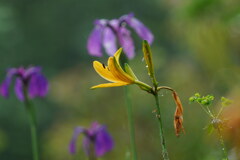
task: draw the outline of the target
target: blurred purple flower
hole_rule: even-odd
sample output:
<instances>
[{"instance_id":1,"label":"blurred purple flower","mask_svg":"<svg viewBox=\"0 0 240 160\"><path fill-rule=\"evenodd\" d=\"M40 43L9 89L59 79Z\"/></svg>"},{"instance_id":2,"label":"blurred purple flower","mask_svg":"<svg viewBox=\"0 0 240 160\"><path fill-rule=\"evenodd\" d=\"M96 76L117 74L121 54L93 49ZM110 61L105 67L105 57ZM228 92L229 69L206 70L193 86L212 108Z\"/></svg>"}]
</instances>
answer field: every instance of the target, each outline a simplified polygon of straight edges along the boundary
<instances>
[{"instance_id":1,"label":"blurred purple flower","mask_svg":"<svg viewBox=\"0 0 240 160\"><path fill-rule=\"evenodd\" d=\"M3 97L7 98L9 95L9 91L10 85L14 76L16 77L15 86L15 92L19 100L24 101L24 87L25 89L26 87L29 98L42 97L43 97L47 94L48 90L48 82L46 78L42 75L40 67L30 67L26 69L22 67L18 67L20 68L12 68L8 69L7 74L5 79L0 86L0 93Z\"/></svg>"},{"instance_id":2,"label":"blurred purple flower","mask_svg":"<svg viewBox=\"0 0 240 160\"><path fill-rule=\"evenodd\" d=\"M69 151L71 154L75 154L76 152L76 144L79 134L83 133L85 137L84 138L82 144L83 142L83 148L86 154L89 155L91 150L91 144L94 148L94 150L95 156L100 157L104 155L104 154L112 149L114 145L114 143L111 136L110 135L107 131L106 127L96 122L94 122L89 129L83 128L85 127L76 127L71 141L70 142L69 147Z\"/></svg>"},{"instance_id":3,"label":"blurred purple flower","mask_svg":"<svg viewBox=\"0 0 240 160\"><path fill-rule=\"evenodd\" d=\"M131 14L124 15L118 19L107 20L105 19L95 20L94 25L95 23L95 27L89 37L88 40L87 48L89 53L94 56L98 56L98 57L102 56L102 46L104 47L107 54L111 56L115 55L114 54L117 50L117 43L122 47L128 58L133 58L135 54L135 50L134 43L131 36L131 32L126 28L127 25L131 27L138 35L142 40L147 40L150 44L152 43L154 38L153 35L149 29L141 22L137 19L135 18L133 13L129 13Z\"/></svg>"}]
</instances>

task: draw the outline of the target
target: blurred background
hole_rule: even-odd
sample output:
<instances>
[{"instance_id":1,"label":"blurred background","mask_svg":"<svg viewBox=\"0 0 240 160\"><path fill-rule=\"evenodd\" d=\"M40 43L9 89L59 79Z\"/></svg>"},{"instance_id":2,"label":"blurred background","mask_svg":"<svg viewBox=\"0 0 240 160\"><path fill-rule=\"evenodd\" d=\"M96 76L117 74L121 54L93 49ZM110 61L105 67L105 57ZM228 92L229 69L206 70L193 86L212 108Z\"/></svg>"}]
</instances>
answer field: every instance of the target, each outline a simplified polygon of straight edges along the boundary
<instances>
[{"instance_id":1,"label":"blurred background","mask_svg":"<svg viewBox=\"0 0 240 160\"><path fill-rule=\"evenodd\" d=\"M234 101L232 108L236 109L240 108L240 18L240 0L185 0L181 1L173 0L166 1L128 0L90 0L86 1L80 0L44 0L40 1L34 0L0 0L0 82L5 78L6 68L23 66L27 67L31 65L42 66L43 72L48 78L50 82L50 91L47 97L43 99L34 99L37 114L41 159L68 160L78 159L85 160L86 156L82 150L81 141L82 136L79 137L78 157L71 156L68 152L68 145L74 130L76 126L89 126L94 120L107 126L115 141L115 149L105 156L101 160L122 160L129 159L130 152L126 109L122 87L93 90L88 89L92 86L106 81L96 74L92 67L92 60L99 60L106 63L108 55L104 54L101 58L91 57L86 50L87 39L94 26L93 21L100 18L112 19L131 12L151 30L155 37L152 47L155 69L160 84L172 87L178 92L184 107L184 125L186 134L178 138L175 135L173 125L173 115L176 107L170 92L161 92L160 101L167 144L171 160L211 160L220 159L221 154L216 132L209 136L203 129L210 120L197 104L189 104L188 98L196 92L215 95L216 100L212 107L213 110L219 110L219 97L224 96ZM31 160L31 145L28 121L23 103L19 102L12 90L9 100L0 97L0 160ZM155 108L154 98L133 85L131 89L133 100L133 106L136 129L137 150L141 160L154 160L161 159L161 150L156 117L151 111ZM141 49L142 42L133 30L133 33L137 56L129 63L140 80L150 84ZM231 131L228 135L227 147L232 157L237 150L235 142L239 140L240 131L234 132L235 136L231 136ZM239 114L235 114L237 120L234 126L238 129L240 124ZM231 118L232 113L226 115Z\"/></svg>"}]
</instances>

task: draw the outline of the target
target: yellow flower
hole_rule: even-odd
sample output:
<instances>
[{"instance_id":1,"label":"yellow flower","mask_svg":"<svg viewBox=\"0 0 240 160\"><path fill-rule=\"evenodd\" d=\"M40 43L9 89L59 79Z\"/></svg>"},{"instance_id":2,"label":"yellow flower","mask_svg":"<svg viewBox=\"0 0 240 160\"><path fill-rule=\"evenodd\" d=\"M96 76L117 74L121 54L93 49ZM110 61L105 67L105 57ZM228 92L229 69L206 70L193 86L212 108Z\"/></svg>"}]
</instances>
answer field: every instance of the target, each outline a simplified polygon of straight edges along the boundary
<instances>
[{"instance_id":1,"label":"yellow flower","mask_svg":"<svg viewBox=\"0 0 240 160\"><path fill-rule=\"evenodd\" d=\"M109 57L108 62L108 66L106 66L103 64L97 61L95 61L93 62L93 66L96 72L103 78L113 83L106 83L98 85L91 87L91 89L99 88L112 87L123 86L136 83L138 81L136 77L129 66L126 63L125 65L125 69L126 71L123 70L120 64L119 60L122 50L122 48L120 48L114 55L113 57Z\"/></svg>"}]
</instances>

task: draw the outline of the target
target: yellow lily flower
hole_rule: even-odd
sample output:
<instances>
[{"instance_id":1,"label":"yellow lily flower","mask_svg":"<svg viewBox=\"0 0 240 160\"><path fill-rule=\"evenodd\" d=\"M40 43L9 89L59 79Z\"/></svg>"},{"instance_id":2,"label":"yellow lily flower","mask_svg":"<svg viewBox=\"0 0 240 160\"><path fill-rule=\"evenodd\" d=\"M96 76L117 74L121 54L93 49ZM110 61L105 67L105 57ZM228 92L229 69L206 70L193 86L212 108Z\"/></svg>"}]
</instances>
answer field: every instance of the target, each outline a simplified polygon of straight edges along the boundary
<instances>
[{"instance_id":1,"label":"yellow lily flower","mask_svg":"<svg viewBox=\"0 0 240 160\"><path fill-rule=\"evenodd\" d=\"M113 82L111 83L106 83L98 85L91 87L91 89L99 88L112 87L123 86L136 83L137 79L136 77L129 66L126 63L126 72L123 70L120 64L119 60L122 50L122 48L120 48L114 55L113 57L109 57L108 62L108 66L106 66L103 64L97 61L95 61L93 62L93 66L95 70L100 76L108 81Z\"/></svg>"}]
</instances>

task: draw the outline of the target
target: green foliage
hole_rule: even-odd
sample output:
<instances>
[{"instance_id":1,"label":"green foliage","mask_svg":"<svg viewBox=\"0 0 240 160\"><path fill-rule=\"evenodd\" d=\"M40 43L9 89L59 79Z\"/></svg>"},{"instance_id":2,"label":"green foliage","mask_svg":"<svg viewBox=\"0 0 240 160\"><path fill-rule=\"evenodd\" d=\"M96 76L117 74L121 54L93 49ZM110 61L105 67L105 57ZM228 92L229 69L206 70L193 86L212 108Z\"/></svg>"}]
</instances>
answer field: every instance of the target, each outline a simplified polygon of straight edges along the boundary
<instances>
[{"instance_id":1,"label":"green foliage","mask_svg":"<svg viewBox=\"0 0 240 160\"><path fill-rule=\"evenodd\" d=\"M212 104L214 99L214 96L210 95L205 96L201 96L199 93L195 93L194 96L190 97L189 100L191 102L195 102L199 103L202 107L203 110L210 116L211 120L211 121L204 129L208 130L208 133L212 134L213 129L222 128L223 124L226 121L219 118L223 110L223 108L231 104L232 102L232 101L224 97L221 97L221 104L222 104L220 109L218 113L216 115L207 107ZM204 106L206 107L203 107Z\"/></svg>"},{"instance_id":2,"label":"green foliage","mask_svg":"<svg viewBox=\"0 0 240 160\"><path fill-rule=\"evenodd\" d=\"M0 26L1 82L5 73L5 69L11 67L38 65L42 66L44 72L51 82L50 93L47 99L35 101L38 112L39 131L41 152L42 159L55 159L59 160L72 159L67 151L67 146L72 135L72 129L77 125L89 125L90 121L97 120L107 125L113 135L116 145L115 150L102 159L122 160L127 150L127 138L122 137L127 132L125 109L121 101L122 95L118 89L99 90L95 92L90 91L89 87L99 82L92 68L91 62L93 58L87 54L86 45L87 39L93 28L93 20L100 18L111 19L132 11L145 25L151 29L155 37L155 41L151 47L154 54L154 63L156 78L161 79L160 84L167 84L178 87L181 97L186 97L195 90L204 93L213 91L219 95L225 95L233 92L239 84L240 80L239 61L240 57L239 32L239 0L221 1L223 7L219 7L217 0L175 1L149 1L139 0L136 6L136 1L118 0L114 1L108 0L104 1L90 0L91 1L61 0L57 1L51 0L46 1L12 0L0 2ZM28 137L28 128L26 124L26 116L23 107L12 94L7 102L1 97L0 104L0 128L7 137L2 136L7 142L2 141L5 147L0 144L0 160L31 159ZM166 132L169 147L177 145L185 147L171 147L171 160L209 159L222 159L214 155L215 151L198 128L206 121L202 117L204 113L190 108L184 103L184 107L186 135L176 140L170 127ZM159 154L159 143L155 138L157 134L156 128L152 122L152 115L148 114L153 106L148 104L152 99L137 92L138 88L133 86L134 108L134 114L136 118L136 126L139 155L142 159L155 159ZM133 30L132 34L135 40L136 57L130 63L134 71L140 78L148 81L149 77L141 74L145 67L142 62L141 42ZM164 124L172 124L172 114L163 114L166 120ZM174 107L163 107L163 113L174 112ZM169 105L165 97L160 96L162 106ZM77 159L85 159L84 151L79 150L81 156ZM143 138L138 138L144 135L149 137L147 141ZM105 53L101 60L107 57ZM186 17L180 16L189 13ZM191 152L183 154L186 150ZM164 91L162 96L167 96ZM221 22L221 16L225 20ZM194 115L200 116L196 119ZM235 95L239 94L238 90Z\"/></svg>"},{"instance_id":3,"label":"green foliage","mask_svg":"<svg viewBox=\"0 0 240 160\"><path fill-rule=\"evenodd\" d=\"M219 1L220 0L195 0L197 1L193 1L189 6L187 9L189 15L193 17L198 17L202 15L204 13L211 9L211 7L218 5Z\"/></svg>"}]
</instances>

